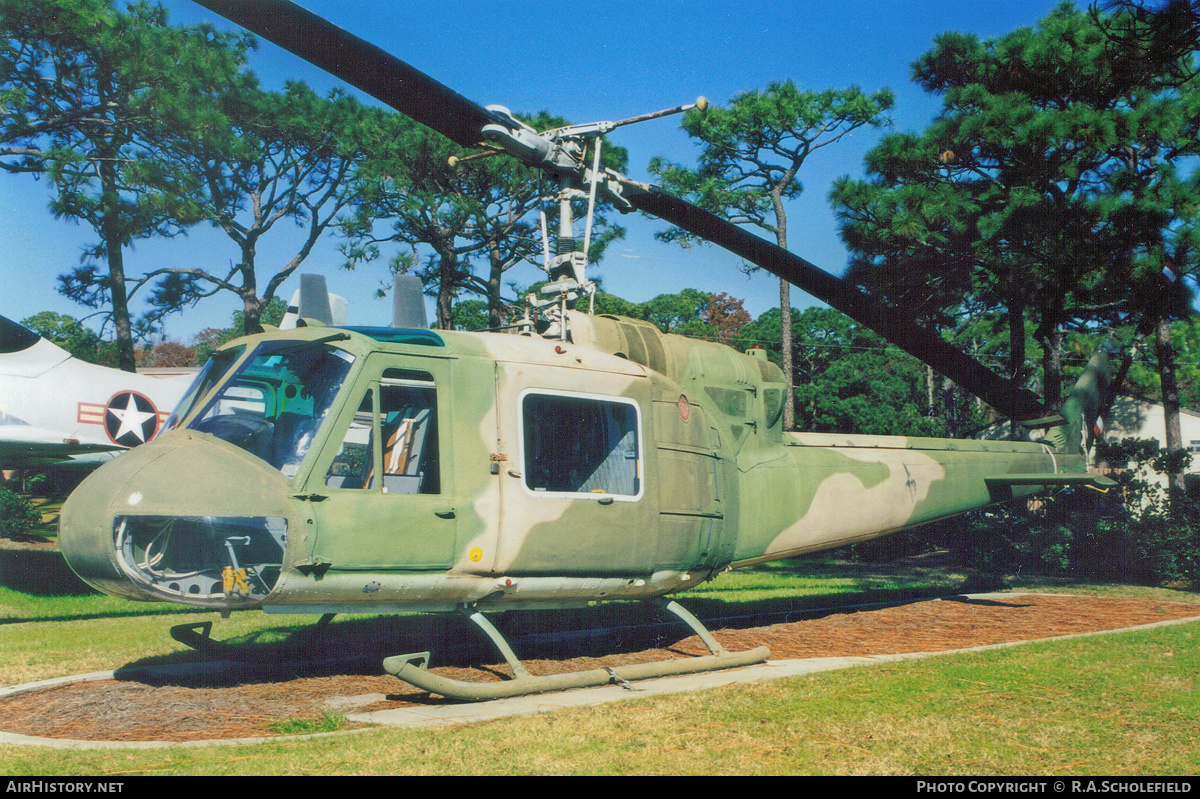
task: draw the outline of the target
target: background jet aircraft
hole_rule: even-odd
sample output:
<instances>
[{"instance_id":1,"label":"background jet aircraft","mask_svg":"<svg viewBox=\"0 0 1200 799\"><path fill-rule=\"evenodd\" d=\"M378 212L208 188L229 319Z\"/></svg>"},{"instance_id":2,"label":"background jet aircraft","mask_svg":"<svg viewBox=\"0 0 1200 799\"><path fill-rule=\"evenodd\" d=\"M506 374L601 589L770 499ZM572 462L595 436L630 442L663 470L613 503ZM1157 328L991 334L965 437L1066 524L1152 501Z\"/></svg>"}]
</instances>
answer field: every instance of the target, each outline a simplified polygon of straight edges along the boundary
<instances>
[{"instance_id":1,"label":"background jet aircraft","mask_svg":"<svg viewBox=\"0 0 1200 799\"><path fill-rule=\"evenodd\" d=\"M7 318L0 316L0 465L10 468L49 464L91 466L107 460L124 449L144 443L156 434L194 377L190 374L159 378L135 374L80 361L65 350Z\"/></svg>"}]
</instances>

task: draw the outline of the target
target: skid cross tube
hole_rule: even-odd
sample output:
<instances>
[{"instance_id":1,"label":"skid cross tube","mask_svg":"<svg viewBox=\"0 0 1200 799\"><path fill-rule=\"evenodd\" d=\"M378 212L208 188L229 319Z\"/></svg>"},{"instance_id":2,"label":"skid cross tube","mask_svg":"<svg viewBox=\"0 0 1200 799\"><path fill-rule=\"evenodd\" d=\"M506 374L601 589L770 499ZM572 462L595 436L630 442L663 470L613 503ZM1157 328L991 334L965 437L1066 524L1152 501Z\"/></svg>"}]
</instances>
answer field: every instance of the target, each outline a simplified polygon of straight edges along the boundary
<instances>
[{"instance_id":1,"label":"skid cross tube","mask_svg":"<svg viewBox=\"0 0 1200 799\"><path fill-rule=\"evenodd\" d=\"M485 633L508 664L518 680L530 676L528 672L520 662L502 634L479 611L463 611L465 615Z\"/></svg>"},{"instance_id":2,"label":"skid cross tube","mask_svg":"<svg viewBox=\"0 0 1200 799\"><path fill-rule=\"evenodd\" d=\"M712 655L540 676L531 675L522 665L500 632L478 611L463 609L463 613L487 635L513 670L514 679L504 681L475 683L443 677L430 672L428 652L386 658L382 663L387 672L420 689L452 699L464 701L483 701L578 688L599 686L614 683L620 685L637 680L733 668L763 662L769 657L770 651L765 645L743 652L731 653L724 649L698 619L675 601L656 600L657 606L683 621L705 643Z\"/></svg>"}]
</instances>

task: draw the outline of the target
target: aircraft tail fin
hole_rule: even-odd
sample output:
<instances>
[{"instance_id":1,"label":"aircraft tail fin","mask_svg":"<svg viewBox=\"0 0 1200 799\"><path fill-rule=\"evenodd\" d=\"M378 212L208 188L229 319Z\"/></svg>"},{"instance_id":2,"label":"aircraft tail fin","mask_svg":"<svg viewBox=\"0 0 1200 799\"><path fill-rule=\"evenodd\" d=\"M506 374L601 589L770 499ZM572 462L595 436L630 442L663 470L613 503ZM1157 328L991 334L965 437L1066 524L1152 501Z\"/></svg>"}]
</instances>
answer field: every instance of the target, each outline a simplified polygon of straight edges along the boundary
<instances>
[{"instance_id":1,"label":"aircraft tail fin","mask_svg":"<svg viewBox=\"0 0 1200 799\"><path fill-rule=\"evenodd\" d=\"M1089 444L1102 433L1102 416L1113 381L1110 359L1105 346L1101 346L1093 355L1060 410L1062 422L1048 429L1045 440L1054 446L1057 451L1075 454L1086 454Z\"/></svg>"},{"instance_id":2,"label":"aircraft tail fin","mask_svg":"<svg viewBox=\"0 0 1200 799\"><path fill-rule=\"evenodd\" d=\"M17 377L35 377L73 358L71 353L35 332L5 317L0 316L0 376Z\"/></svg>"},{"instance_id":3,"label":"aircraft tail fin","mask_svg":"<svg viewBox=\"0 0 1200 799\"><path fill-rule=\"evenodd\" d=\"M11 320L4 316L0 315L0 353L11 353L18 352L28 349L38 342L42 338L38 334Z\"/></svg>"}]
</instances>

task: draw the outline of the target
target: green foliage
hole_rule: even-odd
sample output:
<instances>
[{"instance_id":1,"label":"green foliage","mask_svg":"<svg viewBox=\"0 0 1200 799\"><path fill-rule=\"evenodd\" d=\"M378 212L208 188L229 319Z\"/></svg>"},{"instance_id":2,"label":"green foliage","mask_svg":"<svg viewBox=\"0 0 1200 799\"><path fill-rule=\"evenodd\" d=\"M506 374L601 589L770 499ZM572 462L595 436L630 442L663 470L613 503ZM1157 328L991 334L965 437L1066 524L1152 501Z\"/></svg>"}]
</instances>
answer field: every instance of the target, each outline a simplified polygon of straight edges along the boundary
<instances>
[{"instance_id":1,"label":"green foliage","mask_svg":"<svg viewBox=\"0 0 1200 799\"><path fill-rule=\"evenodd\" d=\"M450 329L458 330L477 331L487 330L489 326L488 313L488 306L487 301L472 299L456 302L452 309L450 321Z\"/></svg>"},{"instance_id":2,"label":"green foliage","mask_svg":"<svg viewBox=\"0 0 1200 799\"><path fill-rule=\"evenodd\" d=\"M727 106L688 111L682 127L702 145L698 168L694 170L659 157L651 160L650 172L660 177L665 187L734 222L753 224L775 234L786 248L786 222L776 201L799 195L802 190L797 171L813 151L832 144L861 126L886 124L885 114L895 100L887 89L870 96L854 86L844 90L802 91L791 81L772 83L763 91L746 91L734 97ZM695 236L676 228L660 235L666 240L691 241Z\"/></svg>"},{"instance_id":3,"label":"green foliage","mask_svg":"<svg viewBox=\"0 0 1200 799\"><path fill-rule=\"evenodd\" d=\"M102 341L96 333L85 327L73 317L55 312L43 311L21 321L22 325L44 337L49 341L64 349L73 356L87 362L108 366L115 366L117 362L115 343Z\"/></svg>"},{"instance_id":4,"label":"green foliage","mask_svg":"<svg viewBox=\"0 0 1200 799\"><path fill-rule=\"evenodd\" d=\"M904 547L947 547L967 564L989 572L1101 578L1152 585L1187 585L1200 590L1200 507L1194 504L1172 512L1165 489L1155 477L1163 466L1179 467L1183 460L1179 454L1160 450L1153 440L1128 439L1102 448L1101 457L1118 470L1109 475L1120 484L1104 495L1088 488L1068 492L1034 503L1016 502L929 525L897 539L889 554L899 554Z\"/></svg>"},{"instance_id":5,"label":"green foliage","mask_svg":"<svg viewBox=\"0 0 1200 799\"><path fill-rule=\"evenodd\" d=\"M1200 318L1192 316L1170 324L1171 341L1176 353L1176 378L1178 383L1181 407L1200 410ZM1139 349L1127 376L1125 390L1130 393L1147 397L1161 397L1161 378L1153 346ZM1130 331L1123 331L1122 340L1128 340Z\"/></svg>"},{"instance_id":6,"label":"green foliage","mask_svg":"<svg viewBox=\"0 0 1200 799\"><path fill-rule=\"evenodd\" d=\"M956 433L968 429L978 420L973 404L952 398L957 415L949 414L939 378L934 409L930 409L928 371L918 360L887 343L882 337L834 309L812 308L792 313L792 335L795 370L796 428L816 432L849 432L942 437L950 432L948 419L957 418ZM781 314L774 308L740 329L734 340L736 349L763 346L773 362L782 363L779 349Z\"/></svg>"},{"instance_id":7,"label":"green foliage","mask_svg":"<svg viewBox=\"0 0 1200 799\"><path fill-rule=\"evenodd\" d=\"M1196 270L1196 177L1185 174L1195 150L1200 92L1174 87L1159 74L1131 68L1131 52L1117 45L1106 26L1134 22L1119 9L1111 16L1089 13L1063 3L1036 26L984 41L971 34L945 33L913 67L917 83L943 97L943 110L924 133L886 136L867 156L868 181L839 179L832 193L846 243L853 253L851 277L918 317L942 324L965 309L1014 315L1013 359L1023 361L1022 317L1032 315L1043 352L1043 387L1048 408L1059 403L1061 329L1068 324L1110 324L1132 315L1164 313L1163 264L1171 263L1180 276ZM1174 281L1176 295L1184 287L1183 279Z\"/></svg>"},{"instance_id":8,"label":"green foliage","mask_svg":"<svg viewBox=\"0 0 1200 799\"><path fill-rule=\"evenodd\" d=\"M464 292L487 298L490 329L502 325L507 309L501 294L504 274L521 262L541 261L542 246L538 216L552 190L537 170L509 157L462 159L469 152L404 117L394 116L384 124L385 133L363 170L363 181L354 200L353 215L342 224L349 241L342 247L348 267L380 258L384 244L404 247L392 258L392 269L403 273L412 269L436 299L437 327L450 328L453 303ZM589 258L593 263L601 258L608 243L624 235L624 230L609 219L607 204L598 199ZM538 131L566 126L567 121L543 111L520 119ZM610 169L623 169L627 159L625 149L604 142L601 162ZM576 220L584 215L587 203L578 199L571 204ZM557 234L557 225L550 225L551 238ZM550 250L557 251L557 240L550 241Z\"/></svg>"},{"instance_id":9,"label":"green foliage","mask_svg":"<svg viewBox=\"0 0 1200 799\"><path fill-rule=\"evenodd\" d=\"M245 316L243 310L237 310L232 314L231 325L225 329L208 328L197 334L193 341L193 347L196 363L203 365L222 344L244 335ZM273 297L263 305L260 318L262 324L278 326L287 310L287 303L279 297Z\"/></svg>"},{"instance_id":10,"label":"green foliage","mask_svg":"<svg viewBox=\"0 0 1200 799\"><path fill-rule=\"evenodd\" d=\"M664 332L703 337L712 331L703 328L702 311L712 298L711 294L693 289L684 289L676 294L661 294L639 305L640 317L653 323Z\"/></svg>"},{"instance_id":11,"label":"green foliage","mask_svg":"<svg viewBox=\"0 0 1200 799\"><path fill-rule=\"evenodd\" d=\"M213 82L237 67L249 43L249 37L215 33L210 27L174 28L167 25L165 9L148 3L132 3L126 12L117 11L109 0L4 0L0 5L0 94L6 112L0 116L0 170L48 174L54 194L50 207L55 216L83 222L94 230L98 240L84 252L82 267L61 276L61 292L94 308L111 308L121 369L134 370L133 335L123 251L139 238L174 235L197 219L193 203L164 188L155 177L169 171L157 157L164 136ZM95 262L107 265L102 274Z\"/></svg>"},{"instance_id":12,"label":"green foliage","mask_svg":"<svg viewBox=\"0 0 1200 799\"><path fill-rule=\"evenodd\" d=\"M614 294L599 289L594 298L595 314L623 316L634 318L641 318L638 305Z\"/></svg>"},{"instance_id":13,"label":"green foliage","mask_svg":"<svg viewBox=\"0 0 1200 799\"><path fill-rule=\"evenodd\" d=\"M1117 478L1121 484L1121 491L1132 514L1137 518L1169 515L1168 497L1155 478L1156 475L1171 475L1184 473L1191 462L1191 454L1185 449L1176 450L1160 449L1158 440L1126 438L1116 443L1098 442L1096 449L1096 458L1118 470Z\"/></svg>"},{"instance_id":14,"label":"green foliage","mask_svg":"<svg viewBox=\"0 0 1200 799\"><path fill-rule=\"evenodd\" d=\"M0 538L18 538L29 534L40 524L41 516L29 499L0 484Z\"/></svg>"},{"instance_id":15,"label":"green foliage","mask_svg":"<svg viewBox=\"0 0 1200 799\"><path fill-rule=\"evenodd\" d=\"M321 236L337 222L357 193L359 171L371 152L386 138L387 112L366 106L337 89L322 97L302 82L288 82L282 92L264 91L251 73L242 72L210 87L173 119L172 135L164 136L160 147L166 165L157 176L164 191L192 204L196 218L223 232L238 250L232 270L215 273L192 267L169 267L151 271L143 280L158 279L151 302L158 313L166 313L222 290L234 293L244 302L244 333L259 332L264 304L303 263ZM300 232L289 256L272 263L273 274L261 275L257 253L279 225Z\"/></svg>"},{"instance_id":16,"label":"green foliage","mask_svg":"<svg viewBox=\"0 0 1200 799\"><path fill-rule=\"evenodd\" d=\"M748 91L735 96L728 106L690 110L684 117L683 128L701 144L698 169L691 169L656 156L649 165L650 172L658 176L667 189L736 224L751 224L773 234L778 247L788 248L786 201L802 193L799 170L814 151L829 146L860 127L887 125L886 114L895 97L886 89L869 96L857 87L842 90L802 91L791 81L770 84L765 91ZM790 285L781 279L780 287L782 367L790 393L793 386ZM677 241L686 246L699 237L675 227L656 235L666 241ZM795 428L793 403L784 402L783 423L785 429ZM733 331L721 330L717 334L728 341Z\"/></svg>"}]
</instances>

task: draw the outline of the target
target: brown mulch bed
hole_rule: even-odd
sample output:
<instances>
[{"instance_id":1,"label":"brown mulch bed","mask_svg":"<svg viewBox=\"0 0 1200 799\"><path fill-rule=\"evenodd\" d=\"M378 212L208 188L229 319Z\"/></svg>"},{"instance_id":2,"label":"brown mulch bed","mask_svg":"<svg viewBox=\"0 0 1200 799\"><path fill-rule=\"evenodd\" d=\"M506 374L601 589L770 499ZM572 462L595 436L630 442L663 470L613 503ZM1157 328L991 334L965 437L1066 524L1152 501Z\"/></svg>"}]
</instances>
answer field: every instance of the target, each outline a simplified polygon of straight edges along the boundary
<instances>
[{"instance_id":1,"label":"brown mulch bed","mask_svg":"<svg viewBox=\"0 0 1200 799\"><path fill-rule=\"evenodd\" d=\"M119 741L184 741L272 735L271 725L287 719L317 720L329 709L344 713L444 702L376 670L378 666L356 666L328 673L227 680L217 688L203 678L159 680L134 678L71 684L0 699L0 730L54 738ZM716 636L731 651L767 644L774 660L836 656L858 656L946 650L1104 630L1200 615L1199 605L1083 596L1015 595L990 598L929 600L882 608L835 611L802 620L757 627L717 629ZM603 641L589 645L583 657L545 657L550 647L516 646L531 674L547 674L708 653L695 636L603 658ZM486 656L472 665L435 668L436 672L461 680L497 680L508 674L507 666L486 665Z\"/></svg>"}]
</instances>

